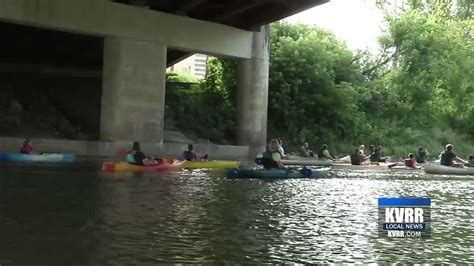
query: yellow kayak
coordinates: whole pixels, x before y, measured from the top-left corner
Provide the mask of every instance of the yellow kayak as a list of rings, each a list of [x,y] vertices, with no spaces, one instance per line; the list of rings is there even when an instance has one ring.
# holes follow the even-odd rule
[[[207,168],[221,169],[232,168],[238,168],[241,162],[237,161],[223,161],[219,160],[207,161],[186,161],[170,160],[170,162],[166,162],[158,164],[153,166],[133,165],[126,162],[109,162],[103,163],[102,168],[103,171],[149,171],[172,170],[178,170],[184,168],[190,169]]]
[[[193,169],[204,168],[212,168],[217,169],[217,168],[221,169],[232,168],[238,168],[241,162],[237,161],[233,161],[217,160],[212,160],[210,161],[185,161],[183,165],[183,168]]]
[[[109,162],[103,163],[102,168],[103,171],[152,171],[169,170],[173,170],[182,169],[185,163],[184,161],[177,161],[179,162],[167,163],[161,163],[156,165],[150,166],[136,165],[130,164],[126,162]]]

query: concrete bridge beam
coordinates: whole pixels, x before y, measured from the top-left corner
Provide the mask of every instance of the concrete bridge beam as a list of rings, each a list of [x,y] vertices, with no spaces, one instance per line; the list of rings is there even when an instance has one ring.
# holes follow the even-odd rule
[[[241,59],[238,61],[237,76],[237,145],[251,146],[250,153],[250,157],[264,149],[266,141],[267,125],[268,93],[269,63],[269,33],[270,35],[269,24],[261,28],[260,32],[253,32],[252,51],[252,59]]]
[[[164,43],[170,48],[186,51],[239,58],[250,58],[250,47],[252,32],[224,25],[137,7],[116,3],[106,0],[0,0],[0,21],[83,34],[104,37],[111,36],[145,41],[153,43]]]
[[[136,140],[149,143],[161,143],[163,139],[166,58],[167,45],[114,37],[106,37],[104,40],[103,85],[101,119],[101,139],[107,141]]]

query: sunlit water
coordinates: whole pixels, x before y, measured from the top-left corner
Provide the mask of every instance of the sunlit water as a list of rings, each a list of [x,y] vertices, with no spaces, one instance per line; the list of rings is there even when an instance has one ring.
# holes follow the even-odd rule
[[[66,166],[37,164],[0,164],[0,265],[28,264],[33,265],[77,265],[134,264],[162,262],[185,263],[278,263],[317,263],[340,262],[379,263],[398,262],[440,263],[445,262],[474,263],[474,178],[429,176],[423,173],[387,172],[336,171],[325,179],[251,180],[227,180],[223,172],[191,171],[154,174],[101,174],[98,163],[89,162]],[[432,239],[391,239],[377,238],[377,201],[378,197],[428,197],[432,199]]]

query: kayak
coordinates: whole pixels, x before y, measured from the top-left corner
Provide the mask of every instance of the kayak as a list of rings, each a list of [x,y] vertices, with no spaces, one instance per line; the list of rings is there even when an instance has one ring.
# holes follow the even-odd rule
[[[183,165],[183,168],[191,169],[206,168],[212,168],[216,169],[218,168],[222,169],[231,168],[237,168],[241,165],[239,161],[232,161],[216,160],[212,160],[210,161],[185,161]]]
[[[125,162],[106,162],[102,164],[102,171],[160,171],[165,170],[182,169],[185,162],[183,161],[179,161],[181,162],[165,163],[160,163],[156,165],[150,166],[139,165],[135,165]]]
[[[282,160],[282,163],[285,165],[293,165],[312,166],[329,166],[333,164],[333,162],[329,160],[322,160],[306,158],[304,159],[296,159]]]
[[[53,154],[55,153],[47,154],[32,154],[10,153],[0,153],[0,161],[21,161],[44,162],[73,162],[75,159],[75,154]]]
[[[337,163],[335,163],[331,165],[334,169],[339,169],[358,170],[389,170],[388,165],[392,165],[389,163],[381,163],[372,165],[372,164],[359,165],[343,164]]]
[[[227,169],[226,172],[227,178],[233,179],[236,178],[317,178],[326,176],[329,172],[330,168],[313,168],[291,169]]]
[[[445,166],[437,164],[426,164],[424,168],[425,172],[425,173],[429,174],[446,175],[474,175],[474,168],[470,167],[465,167],[463,168],[459,167],[455,167]]]
[[[424,169],[420,166],[418,166],[414,168],[400,165],[399,167],[398,165],[396,166],[388,168],[393,171],[420,171]]]
[[[329,166],[333,164],[333,162],[329,160],[320,160],[313,157],[308,157],[290,156],[289,159],[282,159],[281,162],[285,165],[291,165],[312,166]],[[262,165],[263,161],[263,159],[260,154],[255,160],[256,165]]]

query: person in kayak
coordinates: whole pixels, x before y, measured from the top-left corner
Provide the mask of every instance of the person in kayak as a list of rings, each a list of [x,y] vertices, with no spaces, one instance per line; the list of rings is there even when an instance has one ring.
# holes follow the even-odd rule
[[[194,150],[193,144],[188,144],[188,150],[183,152],[183,159],[189,161],[198,161],[198,158],[196,154],[193,150]],[[208,154],[206,154],[200,158],[200,161],[206,161],[208,158]]]
[[[373,144],[369,145],[369,150],[370,154],[374,153],[376,148],[377,147]]]
[[[369,158],[361,153],[359,148],[356,148],[353,154],[350,155],[351,163],[353,165],[358,165],[367,164],[367,161]]]
[[[364,156],[367,157],[365,154],[364,149],[365,151],[365,145],[361,144],[363,145],[360,145],[358,149],[359,149],[359,153]]]
[[[411,154],[408,154],[408,159],[407,157],[404,161],[405,166],[408,167],[412,168],[416,168],[416,162],[415,155],[413,153],[409,153]]]
[[[285,167],[282,162],[280,153],[278,150],[278,142],[276,139],[272,139],[269,144],[266,151],[263,153],[262,160],[262,165],[263,165],[265,169],[276,168],[280,169],[284,169]]]
[[[301,153],[303,157],[314,157],[314,153],[313,151],[309,149],[309,145],[308,143],[304,143],[304,144],[301,148]]]
[[[318,159],[327,160],[333,160],[333,158],[328,150],[328,148],[326,144],[323,144],[321,148],[318,151]]]
[[[384,152],[384,146],[381,144],[380,144],[376,147],[379,149],[380,157],[379,162],[387,162],[392,160],[391,156],[386,156]]]
[[[154,159],[145,156],[145,155],[140,149],[140,144],[138,141],[134,141],[132,147],[132,151],[128,152],[127,155],[127,162],[131,164],[137,165],[141,165],[150,166],[158,164],[158,161]]]
[[[379,162],[381,161],[381,157],[382,155],[381,150],[379,146],[375,147],[374,148],[374,149],[372,153],[370,154],[369,158],[371,162]]]
[[[195,161],[197,160],[197,156],[195,152],[192,150],[194,149],[192,144],[188,144],[188,150],[183,152],[183,159],[189,161]]]
[[[474,167],[474,155],[472,154],[471,153],[468,157],[467,163],[463,166],[468,167]]]
[[[284,150],[283,145],[282,147],[283,142],[281,138],[278,138],[277,140],[278,142],[278,146],[279,144],[278,150],[280,154],[282,159],[288,159],[288,155],[286,155]]]
[[[451,144],[447,144],[446,146],[446,150],[442,153],[441,157],[440,164],[444,166],[453,166],[457,167],[462,166],[462,165],[467,163],[466,161],[458,157],[457,156],[454,152],[454,146]],[[461,165],[459,164],[454,163],[454,161],[461,163]]]
[[[423,147],[419,147],[418,151],[416,152],[415,157],[417,163],[425,163],[428,155],[429,155],[428,151]]]
[[[31,154],[33,153],[33,149],[31,139],[26,137],[21,148],[20,149],[20,153],[23,154]]]

